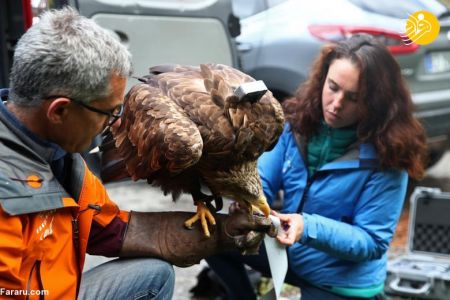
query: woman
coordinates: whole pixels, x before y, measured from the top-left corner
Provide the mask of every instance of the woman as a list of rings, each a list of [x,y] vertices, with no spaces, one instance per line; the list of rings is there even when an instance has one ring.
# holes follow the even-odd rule
[[[286,281],[301,287],[302,300],[315,299],[375,299],[382,294],[386,272],[386,254],[400,215],[407,188],[408,176],[416,179],[423,177],[426,152],[424,129],[412,114],[413,106],[409,92],[401,76],[399,65],[384,46],[368,35],[355,35],[347,40],[323,47],[319,56],[313,65],[309,78],[301,87],[294,98],[288,100],[283,104],[287,122],[283,133],[274,149],[260,157],[259,168],[265,193],[269,201],[273,201],[280,189],[284,192],[283,214],[276,214],[285,225],[277,237],[280,243],[288,245],[289,269]],[[223,281],[230,299],[251,299],[255,297],[240,260],[267,274],[268,270],[266,261],[262,259],[263,253],[259,257],[217,256],[207,259],[211,267]]]

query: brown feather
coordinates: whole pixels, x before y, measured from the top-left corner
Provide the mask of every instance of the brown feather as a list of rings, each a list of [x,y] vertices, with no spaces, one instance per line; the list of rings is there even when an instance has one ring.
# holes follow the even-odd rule
[[[205,64],[198,67],[173,65],[151,67],[149,76],[144,76],[148,83],[135,85],[126,96],[124,114],[120,127],[112,131],[117,150],[125,163],[127,171],[134,180],[145,179],[150,183],[160,186],[165,193],[171,193],[175,200],[181,192],[194,193],[200,186],[200,182],[206,183],[214,195],[230,197],[236,200],[250,203],[262,195],[262,187],[256,167],[256,161],[259,156],[276,142],[283,129],[284,120],[281,106],[269,91],[256,103],[240,103],[233,92],[238,86],[246,82],[255,81],[251,77],[231,67],[215,64]]]

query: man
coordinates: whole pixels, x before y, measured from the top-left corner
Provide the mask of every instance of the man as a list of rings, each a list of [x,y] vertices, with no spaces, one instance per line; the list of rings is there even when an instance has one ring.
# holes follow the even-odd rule
[[[10,83],[11,91],[2,90],[1,95],[4,102],[0,104],[0,298],[61,299],[172,299],[174,276],[172,266],[164,261],[147,257],[158,257],[175,264],[185,266],[190,265],[215,252],[237,247],[246,248],[258,243],[260,239],[250,239],[249,230],[266,230],[271,227],[239,213],[220,217],[216,230],[210,239],[205,239],[200,230],[186,230],[178,228],[186,217],[185,213],[142,213],[121,211],[110,199],[103,185],[89,170],[78,152],[87,150],[95,136],[112,126],[119,126],[122,112],[126,81],[131,72],[130,53],[105,30],[69,7],[59,11],[46,12],[38,23],[29,29],[19,41],[15,51]],[[81,275],[86,252],[97,255],[141,258],[113,260]],[[238,240],[229,236],[241,235]]]

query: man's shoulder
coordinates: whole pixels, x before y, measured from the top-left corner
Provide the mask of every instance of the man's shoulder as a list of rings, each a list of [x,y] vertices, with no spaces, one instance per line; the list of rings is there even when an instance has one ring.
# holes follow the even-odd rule
[[[6,159],[2,152],[0,156],[0,206],[8,215],[21,215],[55,209],[61,208],[65,206],[63,198],[72,198],[67,192],[59,183],[54,176],[49,166],[38,161],[27,160],[27,158],[16,153],[13,157]],[[0,147],[3,147],[2,143],[0,143]]]

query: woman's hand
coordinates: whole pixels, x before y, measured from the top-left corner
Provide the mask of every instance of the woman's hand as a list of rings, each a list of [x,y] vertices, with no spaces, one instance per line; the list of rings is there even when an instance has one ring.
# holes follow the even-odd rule
[[[277,239],[281,244],[285,245],[290,246],[299,241],[302,236],[304,227],[304,223],[302,215],[298,214],[284,214],[276,213],[272,209],[271,214],[279,218],[281,223],[281,225],[278,231]]]

